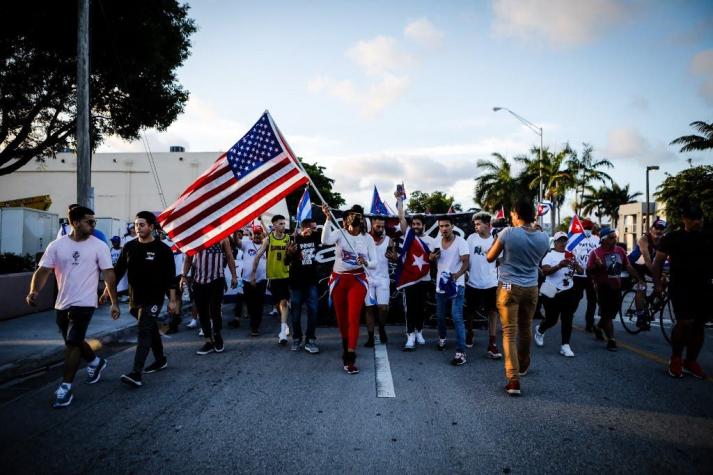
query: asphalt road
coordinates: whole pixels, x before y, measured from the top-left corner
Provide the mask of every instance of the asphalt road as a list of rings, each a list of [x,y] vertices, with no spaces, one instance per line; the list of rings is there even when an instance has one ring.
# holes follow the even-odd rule
[[[559,355],[559,326],[548,332],[544,348],[534,348],[532,371],[522,380],[523,397],[512,398],[505,395],[503,363],[484,358],[485,331],[478,332],[466,366],[453,367],[448,364],[453,349],[443,353],[434,350],[435,330],[426,330],[428,345],[412,353],[402,353],[402,328],[390,327],[387,347],[396,398],[376,398],[373,350],[358,350],[359,375],[345,375],[340,364],[341,345],[335,328],[319,328],[320,355],[295,352],[276,344],[277,322],[266,316],[262,338],[249,338],[247,328],[225,331],[226,352],[201,356],[193,354],[202,342],[193,331],[184,331],[165,340],[170,366],[162,372],[144,376],[144,387],[135,390],[119,383],[119,376],[130,369],[134,347],[114,353],[100,383],[93,386],[82,385],[83,369],[75,384],[75,399],[70,407],[55,411],[49,404],[60,375],[49,373],[32,385],[22,381],[15,397],[0,404],[0,457],[3,473],[228,473],[232,472],[265,473],[691,473],[713,472],[713,380],[673,379],[665,375],[663,362],[668,358],[668,346],[659,332],[630,336],[619,331],[620,351],[612,354],[582,330],[575,331],[571,345],[578,356],[568,360]],[[707,330],[707,343],[699,362],[713,373],[713,331]]]

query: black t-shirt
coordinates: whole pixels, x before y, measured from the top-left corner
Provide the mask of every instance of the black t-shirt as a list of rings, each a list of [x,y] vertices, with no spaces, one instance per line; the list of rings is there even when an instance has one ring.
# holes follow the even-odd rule
[[[709,233],[701,231],[688,232],[682,229],[669,233],[661,238],[657,249],[670,257],[670,285],[672,292],[678,293],[701,292],[710,286],[713,275],[713,236]]]
[[[141,243],[137,238],[126,243],[114,268],[118,282],[128,270],[130,302],[132,308],[144,305],[156,305],[161,304],[167,291],[176,288],[174,258],[170,248],[165,244],[156,239],[149,243]]]
[[[305,236],[298,234],[295,238],[295,242],[299,249],[299,253],[293,255],[288,253],[287,261],[290,265],[290,285],[293,287],[302,287],[317,284],[318,280],[317,269],[316,254],[321,244],[321,239],[318,233],[313,232],[310,236]]]

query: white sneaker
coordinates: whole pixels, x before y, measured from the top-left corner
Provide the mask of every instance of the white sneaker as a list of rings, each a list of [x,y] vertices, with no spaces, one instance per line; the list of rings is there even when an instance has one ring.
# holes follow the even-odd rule
[[[269,316],[274,318],[275,317],[279,316],[279,312],[275,309],[273,307],[273,309],[269,314]]]
[[[569,344],[566,344],[562,345],[560,350],[560,354],[566,357],[574,357],[575,355],[571,349],[570,345]]]
[[[284,326],[278,335],[278,343],[281,344],[286,344],[287,342],[287,334],[285,330],[285,328]]]
[[[406,351],[414,351],[415,347],[416,335],[413,333],[408,333],[407,336],[407,340],[404,346],[403,350]]]
[[[202,328],[201,328],[198,333],[199,338],[200,337],[204,337],[205,336]]]
[[[191,329],[199,327],[198,326],[198,320],[196,319],[191,319],[191,321],[187,324],[186,325],[187,328],[191,328]]]
[[[544,334],[539,332],[539,325],[535,327],[534,335],[534,339],[537,346],[542,347],[544,344]]]
[[[415,330],[415,338],[417,343],[421,345],[425,345],[426,343],[426,341],[422,334],[422,331]]]
[[[285,328],[285,335],[288,336],[290,335],[290,329],[288,325],[286,324],[284,324]]]

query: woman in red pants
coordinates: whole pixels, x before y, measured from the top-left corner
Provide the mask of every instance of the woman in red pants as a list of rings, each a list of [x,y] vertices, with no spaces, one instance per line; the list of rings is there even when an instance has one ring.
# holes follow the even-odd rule
[[[343,224],[346,232],[334,229],[330,221],[329,207],[323,204],[322,209],[326,217],[326,221],[322,231],[322,243],[326,245],[335,245],[335,260],[330,281],[330,292],[343,345],[343,354],[344,370],[349,374],[355,374],[359,372],[355,364],[361,312],[368,289],[367,277],[364,268],[374,269],[376,265],[376,252],[373,239],[365,233],[365,224],[362,206],[355,205],[343,215]]]

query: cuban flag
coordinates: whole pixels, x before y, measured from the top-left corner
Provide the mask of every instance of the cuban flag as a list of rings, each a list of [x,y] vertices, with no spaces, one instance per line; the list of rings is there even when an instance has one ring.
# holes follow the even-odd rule
[[[547,214],[550,210],[553,204],[549,201],[544,200],[538,203],[537,212],[537,216],[543,216]]]
[[[572,252],[579,244],[585,237],[584,230],[582,225],[577,215],[575,214],[571,222],[568,233],[568,241],[566,247],[566,251]]]
[[[506,219],[505,218],[505,213],[504,208],[505,207],[501,206],[500,210],[497,212],[495,218],[494,216],[494,220]]]
[[[370,214],[374,215],[387,216],[389,215],[389,211],[380,197],[376,186],[374,186],[373,194],[372,198]]]
[[[430,266],[428,258],[430,251],[427,246],[419,239],[415,235],[410,227],[406,232],[405,238],[400,253],[395,272],[395,279],[397,290],[414,284],[430,272]]]
[[[305,190],[298,204],[296,217],[297,223],[296,229],[298,228],[303,220],[312,218],[312,205],[309,192],[309,188],[305,188]]]

